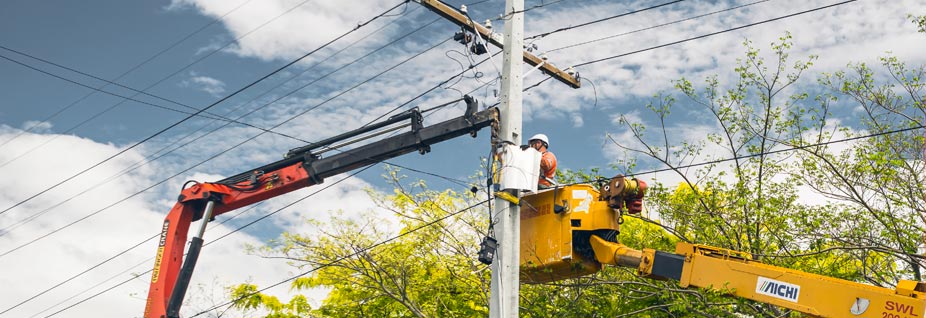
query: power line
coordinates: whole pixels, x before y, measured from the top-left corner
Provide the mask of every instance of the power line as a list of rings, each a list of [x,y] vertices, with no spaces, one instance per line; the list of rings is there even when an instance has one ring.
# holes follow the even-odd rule
[[[206,111],[207,112],[201,112],[209,116],[193,113],[139,100],[134,98],[96,88],[35,67],[0,54],[0,58],[5,59],[38,72],[102,93],[143,104],[159,108],[184,114],[198,116],[210,119],[234,123],[290,138],[297,138],[282,133],[269,131],[267,129],[221,115]],[[22,55],[66,70],[104,82],[108,85],[117,86],[135,92],[135,95],[143,95],[194,110],[198,110],[195,107],[170,99],[159,96],[96,76],[55,62],[33,56],[27,53],[11,49],[0,44],[0,49],[2,49]]]
[[[421,30],[434,22],[422,26],[354,60],[299,87],[236,118],[225,122],[227,123],[178,147],[154,158],[146,158],[141,165],[127,169],[108,179],[84,190],[83,191],[41,211],[31,216],[17,222],[1,230],[0,236],[4,235],[14,228],[26,223],[71,200],[115,179],[116,177],[124,175],[146,164],[159,159],[177,150],[212,134],[228,126],[229,123],[235,122],[256,112],[321,80],[387,47],[408,36]],[[239,106],[242,107],[251,102],[263,96],[293,79],[300,76],[309,70],[346,49],[346,47],[326,58],[270,89],[264,93]],[[348,47],[353,45],[373,34],[387,27],[383,26],[372,33],[348,45]],[[310,142],[300,138],[283,134],[277,134],[279,135],[306,143]],[[154,185],[155,186],[167,181],[180,174],[176,174]],[[150,189],[150,187],[130,196],[132,197]],[[276,133],[271,130],[261,129],[262,131],[267,132]],[[163,150],[169,148],[170,146],[160,149]],[[180,173],[189,171],[188,169]],[[1,258],[5,253],[0,255]],[[391,24],[397,20],[393,20]]]
[[[74,275],[62,282],[42,292],[19,304],[4,311],[5,312],[28,301],[60,286],[88,272],[94,268],[98,267],[127,252],[152,239],[157,237],[159,235],[154,235],[154,236],[144,240],[134,246],[129,248],[106,260],[86,270]],[[93,286],[49,307],[29,317],[33,317],[51,309],[90,290],[124,273],[155,258],[153,257],[149,257],[138,264],[134,265],[123,271]],[[228,218],[225,219],[216,224],[213,224],[209,229],[209,231],[232,220],[250,211],[255,209],[263,203],[261,202],[253,205]],[[134,277],[138,277],[152,271],[149,270]],[[217,239],[203,245],[207,246],[218,239]],[[227,234],[219,238],[224,238]],[[338,180],[335,184],[340,182]],[[315,193],[309,194],[314,195]]]
[[[63,227],[53,231],[52,232],[45,235],[18,247],[4,253],[5,254],[0,254],[0,256],[6,255],[13,251],[17,250],[38,240],[39,239],[46,237],[61,230],[62,229],[70,226],[76,224],[76,223],[85,219],[100,212],[126,200],[127,198],[122,200],[118,202],[103,209],[93,213],[92,214],[73,222]],[[403,64],[408,61],[436,47],[442,44],[448,40],[445,40],[429,49],[425,50],[425,51],[415,55],[396,65],[365,81],[360,83],[361,84],[356,85],[350,89],[329,99],[322,103],[322,104],[333,99],[353,89],[383,74],[393,69],[398,66]],[[83,274],[96,267],[103,264],[124,253],[128,251],[127,250],[123,252],[87,270],[79,274],[78,275],[78,276]],[[32,297],[25,301],[27,301],[33,299],[46,292],[64,283],[71,280],[77,277],[73,277],[43,292],[38,295]],[[248,224],[243,227],[236,229],[235,231],[239,230],[247,226],[265,218],[269,216],[270,215],[268,215]],[[231,148],[233,149],[238,146],[253,139],[254,138],[252,138],[241,143]],[[305,113],[304,111],[302,114],[299,114],[290,119],[290,120],[296,117],[300,116]],[[143,242],[136,245],[129,249],[131,249],[135,247],[145,242]],[[320,106],[321,104],[319,104],[312,108],[313,109],[316,107]],[[280,124],[281,125],[284,123],[290,121],[288,120]],[[139,193],[143,192],[148,189],[146,189],[139,192]],[[184,171],[189,171],[187,170],[194,168],[192,167]],[[273,128],[279,127],[279,125],[278,124],[277,126]],[[19,304],[15,306],[18,306],[22,304],[22,303]],[[147,188],[150,189],[151,187]],[[256,135],[255,138],[257,137]]]
[[[677,3],[685,1],[686,0],[677,0],[649,7],[620,14],[591,21],[572,26],[565,27],[546,32],[531,36],[525,37],[525,40],[528,40],[545,37],[549,35],[589,25],[606,21],[613,19],[630,15],[646,11],[655,9]]]
[[[761,3],[767,2],[772,0],[760,0],[716,11],[687,18],[640,29],[604,37],[592,40],[577,43],[545,51],[548,53],[561,50],[580,46],[627,35],[662,27],[688,21],[693,20],[720,13],[739,9]]]
[[[470,69],[474,68],[491,59],[491,57],[502,53],[502,50],[490,55],[490,57],[483,60],[473,65],[469,69],[465,69],[457,74],[452,75],[448,78],[427,90],[419,94],[408,101],[395,107],[389,111],[379,116],[362,127],[366,127],[376,121],[385,117],[399,109],[407,105],[421,97],[441,87],[445,84],[450,82],[455,78],[464,74]]]
[[[34,295],[12,306],[0,311],[0,315],[8,312],[36,298],[77,278],[82,275],[95,269],[112,260],[149,241],[158,237],[159,234],[150,237],[136,244],[131,247],[120,252],[95,265],[92,266],[77,274]]]
[[[313,50],[290,62],[261,77],[230,94],[205,107],[181,120],[162,129],[154,134],[143,139],[94,165],[75,174],[38,193],[31,196],[1,211],[0,215],[14,208],[27,202],[32,199],[53,189],[112,159],[169,130],[201,113],[238,94],[264,80],[274,75],[331,44],[379,18],[403,4],[401,2],[380,14],[364,22],[359,24],[354,28]]]
[[[61,76],[28,64],[4,55],[0,54],[0,58],[47,75],[94,91],[142,104],[188,115],[194,115],[194,112],[189,112],[137,99],[108,91]],[[26,53],[9,49],[4,46],[0,45],[0,49],[2,49],[26,56],[70,71],[102,81],[108,85],[112,85],[125,88],[134,91],[138,94],[150,96],[170,102],[182,106],[195,109],[191,106],[149,94],[136,89],[103,79],[87,73],[45,60],[40,59]],[[200,115],[195,115],[215,120],[227,120],[219,115],[215,115],[209,112],[203,112],[211,116]],[[240,124],[250,126],[249,124],[238,122]]]
[[[295,137],[292,137],[292,136],[286,136],[286,135],[283,135],[283,136],[288,137],[293,139],[296,139],[297,140],[305,141]],[[304,85],[303,87],[300,88],[303,88],[308,85]],[[265,131],[268,131],[266,129],[261,129]],[[58,65],[59,67],[63,67],[63,66]],[[28,221],[28,219],[30,219],[30,218],[27,218],[27,221]],[[18,52],[22,54],[24,53]],[[414,169],[410,169],[410,170],[414,170]],[[2,233],[0,233],[0,235],[2,235]],[[419,30],[422,28],[419,28]],[[331,73],[329,73],[329,76]],[[294,92],[291,92],[290,94]],[[287,94],[287,97],[289,94]],[[235,121],[235,120],[232,120],[232,121]],[[403,38],[405,37],[403,36]],[[50,64],[51,62],[49,62]],[[350,64],[352,64],[351,62]],[[92,75],[90,75],[91,77]],[[100,79],[101,81],[102,79]],[[422,172],[423,174],[424,172]],[[45,211],[43,211],[44,213]],[[406,35],[407,36],[408,34]],[[356,63],[356,60],[355,60]],[[314,84],[314,81],[313,81]],[[157,97],[157,96],[154,96]],[[279,100],[279,99],[276,99]],[[443,177],[446,178],[446,177]],[[455,180],[458,181],[458,180]],[[372,54],[372,52],[371,53]],[[394,22],[394,21],[393,21]],[[430,23],[429,23],[430,24]],[[369,55],[369,54],[368,54]],[[358,59],[359,60],[359,59]],[[99,78],[98,78],[99,79]]]
[[[170,50],[223,19],[253,0],[246,0],[237,6],[192,32],[163,49],[114,78],[113,81],[117,81],[122,78]],[[55,117],[93,95],[93,90],[73,102],[60,109],[33,125],[21,131],[11,138],[0,143],[0,148],[28,132],[32,132],[34,128],[38,127],[40,122],[45,122]],[[103,89],[110,84],[106,84],[99,87],[99,89]]]
[[[114,255],[99,263],[88,268],[83,271],[68,278],[24,300],[19,303],[0,312],[1,315],[26,303],[42,295],[67,283],[105,264],[153,239],[157,238],[161,234],[156,234]],[[253,210],[262,204],[261,203],[257,203],[242,211],[213,225],[210,230],[228,222],[249,211]],[[142,264],[131,266],[127,271]],[[154,258],[151,257],[142,262],[147,262]],[[59,305],[57,303],[51,307]],[[107,281],[113,278],[112,277],[106,280]],[[124,273],[124,271],[116,275]],[[341,181],[333,183],[336,184]]]
[[[556,1],[547,2],[541,1],[541,4],[536,5],[520,10],[501,15],[498,18],[492,19],[496,21],[508,20],[512,16],[516,14],[525,13],[530,11],[548,6],[559,3],[566,0],[554,0]]]
[[[853,137],[812,144],[796,146],[788,148],[733,157],[686,165],[660,169],[637,173],[635,175],[641,175],[653,173],[673,171],[676,169],[683,169],[715,164],[762,156],[811,148],[846,142],[878,137],[886,135],[906,132],[926,128],[923,124],[918,126],[881,132]],[[615,144],[617,143],[610,135],[606,136]]]
[[[371,81],[422,54],[449,41],[449,37],[428,49],[414,55],[361,82],[333,96],[318,104],[295,115],[272,127],[270,129],[275,129],[321,106],[330,101],[347,93],[358,87]],[[42,239],[84,220],[128,199],[128,197],[106,207],[49,232],[14,248],[0,254],[0,258],[15,251],[32,244]],[[266,132],[262,132],[222,151],[215,155],[175,174],[169,178],[161,181],[135,194],[143,192],[165,182],[169,179],[191,170],[211,160],[263,135]]]
[[[141,91],[145,91],[154,87],[162,83],[168,79],[210,57],[214,54],[222,50],[248,36],[254,32],[275,21],[281,17],[293,11],[311,0],[306,0],[288,9],[276,16],[268,20],[238,37],[202,56],[151,84]],[[121,105],[125,103],[124,99],[102,110],[69,128],[61,133],[64,134],[71,132]],[[24,155],[33,151],[38,148],[52,141],[62,135],[60,133],[49,140],[29,150],[13,159],[17,159]],[[136,93],[130,97],[138,96],[140,94]]]
[[[44,317],[46,318],[54,316],[60,313],[70,309],[88,300],[92,299],[109,291],[125,284],[136,279],[141,276],[152,271],[153,270],[149,270],[137,276],[132,277],[120,283],[109,288],[103,290],[89,297],[85,298],[78,302],[70,305],[51,314]]]
[[[79,296],[104,284],[136,268],[150,262],[154,257],[150,257],[130,267],[125,270],[102,281],[92,286],[88,287],[83,290],[44,309],[40,311],[29,316],[31,318],[38,316]],[[149,270],[138,274],[133,276],[130,280],[126,281],[127,282],[139,277],[152,271],[153,270]]]
[[[598,59],[574,65],[573,67],[578,67],[597,63],[634,54],[669,46],[691,41],[738,30],[753,26],[775,21],[795,16],[817,11],[845,4],[857,1],[858,0],[849,0],[840,2],[799,12],[794,13],[774,18],[752,23],[724,30],[710,33],[682,40],[672,42],[651,47],[638,50],[617,55]]]

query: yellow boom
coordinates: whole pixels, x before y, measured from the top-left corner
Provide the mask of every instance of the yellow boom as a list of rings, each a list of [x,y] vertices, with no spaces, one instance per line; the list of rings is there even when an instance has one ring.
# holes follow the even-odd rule
[[[675,254],[651,249],[635,250],[617,242],[619,212],[613,207],[628,208],[636,200],[642,199],[645,183],[617,176],[599,191],[588,185],[569,186],[522,197],[521,261],[522,281],[539,283],[587,275],[598,271],[604,265],[636,268],[640,276],[661,279],[675,279],[683,287],[710,289],[749,299],[790,309],[812,316],[829,317],[926,318],[926,283],[901,279],[894,290],[765,264],[754,260],[751,254],[714,247],[684,243],[677,243]]]

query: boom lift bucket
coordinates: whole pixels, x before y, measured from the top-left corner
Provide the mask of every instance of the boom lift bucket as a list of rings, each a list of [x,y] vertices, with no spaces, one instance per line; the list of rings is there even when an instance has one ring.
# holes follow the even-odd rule
[[[597,272],[601,269],[602,264],[597,261],[590,242],[592,234],[607,241],[616,243],[620,225],[621,208],[627,208],[632,212],[639,212],[639,201],[634,194],[632,199],[625,201],[629,196],[624,192],[637,192],[638,187],[645,190],[645,182],[627,179],[622,176],[617,176],[598,189],[589,185],[572,185],[539,192],[521,198],[521,228],[520,241],[521,281],[529,283],[542,283],[583,276]]]

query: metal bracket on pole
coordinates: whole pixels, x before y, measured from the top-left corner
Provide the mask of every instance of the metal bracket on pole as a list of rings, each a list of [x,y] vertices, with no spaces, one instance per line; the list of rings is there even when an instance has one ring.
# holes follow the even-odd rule
[[[483,26],[473,21],[465,14],[447,5],[439,0],[415,0],[428,9],[458,25],[469,31],[478,33],[490,43],[500,48],[504,48],[502,37]],[[580,88],[581,84],[579,79],[568,72],[560,69],[556,67],[551,63],[529,52],[523,50],[523,61],[532,66],[539,66],[540,70],[552,77],[568,85],[573,88]]]

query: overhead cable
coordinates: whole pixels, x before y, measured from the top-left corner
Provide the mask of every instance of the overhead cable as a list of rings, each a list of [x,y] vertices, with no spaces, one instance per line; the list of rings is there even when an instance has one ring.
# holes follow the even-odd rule
[[[794,151],[840,143],[860,140],[916,130],[926,128],[924,125],[917,125],[917,126],[864,135],[829,141],[792,147],[783,149],[773,150],[746,155],[736,156],[729,158],[715,160],[685,165],[636,173],[634,174],[639,175],[663,172],[673,171],[677,169],[692,168],[702,166],[715,164],[768,155]],[[606,136],[615,144],[617,143],[610,135]]]
[[[241,3],[232,9],[210,21],[196,30],[190,33],[163,49],[114,78],[112,81],[117,81],[143,66],[199,33],[222,20],[230,14],[236,11],[253,0],[246,0]],[[25,128],[11,138],[0,143],[0,148],[26,133],[31,132],[42,123],[52,119],[74,106],[93,95],[96,91],[91,91],[81,97],[35,123]],[[102,89],[110,84],[104,84],[97,88]]]
[[[35,214],[14,223],[0,230],[0,236],[3,236],[13,229],[32,220],[67,202],[113,180],[153,161],[155,161],[181,148],[208,136],[226,127],[232,122],[236,122],[285,98],[351,65],[397,42],[392,41],[360,57],[297,88],[292,90],[287,93],[248,112],[228,121],[223,125],[216,128],[187,142],[182,145],[153,157],[149,157],[142,160],[143,163],[134,167],[127,169],[72,196]],[[286,81],[282,82],[239,106],[242,107],[249,103],[254,101],[291,80],[299,76],[337,54],[346,49],[346,47],[331,55],[296,74],[292,76]],[[268,129],[260,129],[263,131],[275,134],[306,143],[311,143],[301,138],[284,134],[280,134]],[[414,30],[400,37],[397,40],[404,38],[422,29],[431,24],[429,23]],[[150,187],[129,196],[129,198],[151,189]],[[154,185],[155,186],[167,181],[176,176],[176,174]],[[169,145],[154,153],[158,153],[170,147]],[[373,32],[381,31],[386,26],[384,26]],[[357,43],[357,41],[351,43],[348,47]],[[196,132],[190,132],[187,137],[195,133]],[[201,131],[206,126],[196,131]],[[358,41],[365,39],[368,35]]]
[[[575,65],[572,67],[577,67],[594,64],[630,55],[665,47],[687,42],[716,35],[734,31],[762,24],[800,15],[834,7],[857,1],[858,0],[848,0],[824,6],[798,12],[778,17],[760,21],[732,28],[706,34],[694,37],[663,44],[638,50],[581,63]]]
[[[651,10],[685,1],[686,0],[676,0],[645,8],[624,13],[591,21],[583,23],[576,25],[565,27],[550,31],[531,36],[525,37],[525,40],[528,40],[545,37],[549,35],[589,25],[606,21],[617,18],[635,14],[646,11]]]
[[[281,17],[292,12],[297,8],[311,0],[305,0],[299,3],[276,16],[266,21],[254,28],[220,46],[169,74],[160,78],[160,79],[141,90],[146,91],[158,85],[189,68],[210,57],[216,53],[221,51],[233,44],[238,43],[242,39],[248,36],[254,32],[275,21]],[[72,126],[61,133],[56,135],[52,138],[37,146],[32,148],[13,159],[13,161],[32,151],[48,143],[62,135],[73,131],[92,121],[106,113],[124,104],[128,100],[123,98],[120,102],[115,103]],[[88,97],[96,91],[92,91],[85,97]],[[139,95],[139,93],[135,93],[132,98]],[[231,13],[231,11],[225,14]]]
[[[595,39],[572,44],[548,50],[545,52],[547,53],[585,45],[601,41],[623,36],[666,26],[697,19],[716,14],[739,9],[765,2],[772,1],[770,0],[760,0],[715,11],[670,22],[656,25],[644,28],[617,34]]]
[[[389,68],[341,92],[310,108],[300,112],[270,128],[275,129],[325,104],[330,101],[343,95],[362,85],[367,83],[380,76],[440,45],[450,40],[448,36],[446,39],[426,50],[416,54]],[[2,253],[0,257],[5,256],[15,251],[32,244],[59,231],[71,226],[103,211],[128,199],[126,198],[97,211],[73,221],[65,225],[9,250]],[[207,162],[263,135],[266,132],[262,132],[216,154],[211,157],[181,171],[174,174],[171,178],[187,172]],[[148,187],[140,192],[143,192],[168,180],[163,180],[156,184]]]
[[[402,5],[403,1],[380,14],[370,19],[359,24],[354,28],[333,39],[319,47],[284,65],[233,92],[177,122],[168,126],[149,136],[127,147],[99,162],[35,194],[1,211],[0,215],[35,198],[99,166],[157,136],[169,130],[236,95],[270,77],[282,71],[292,65],[315,53],[333,43],[376,20],[396,8]]]

